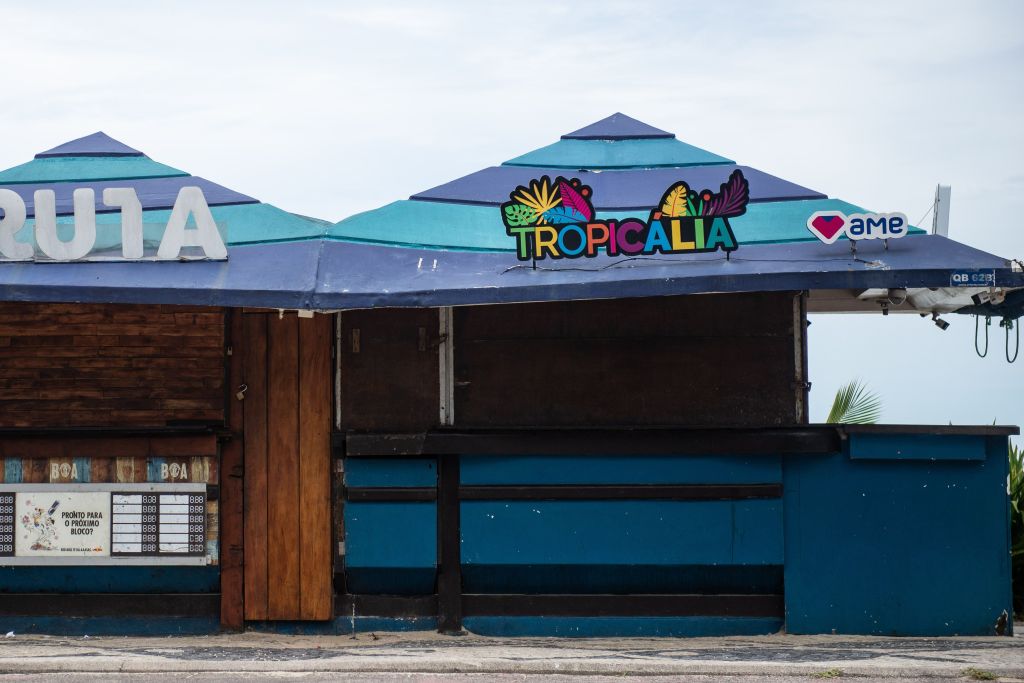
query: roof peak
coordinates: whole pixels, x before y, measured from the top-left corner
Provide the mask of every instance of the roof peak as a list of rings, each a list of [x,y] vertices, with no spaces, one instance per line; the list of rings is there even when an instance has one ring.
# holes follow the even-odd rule
[[[577,130],[561,136],[562,139],[588,140],[613,140],[675,138],[674,134],[654,127],[624,114],[619,111],[612,115]]]
[[[145,156],[142,152],[134,149],[100,131],[89,135],[66,142],[48,150],[36,154],[34,158],[73,157],[140,157]]]

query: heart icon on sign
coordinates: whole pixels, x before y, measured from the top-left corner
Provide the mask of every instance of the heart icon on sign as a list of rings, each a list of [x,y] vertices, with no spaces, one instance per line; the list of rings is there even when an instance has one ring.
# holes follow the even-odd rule
[[[846,220],[844,215],[840,213],[830,212],[816,212],[807,220],[807,227],[818,239],[827,244],[832,244],[843,234],[846,224]]]

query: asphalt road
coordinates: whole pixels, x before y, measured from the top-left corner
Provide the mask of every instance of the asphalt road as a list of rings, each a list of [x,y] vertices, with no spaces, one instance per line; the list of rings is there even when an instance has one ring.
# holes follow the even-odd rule
[[[841,676],[829,679],[806,675],[797,676],[731,675],[705,674],[662,676],[625,675],[611,676],[500,674],[438,674],[404,673],[343,674],[333,672],[310,673],[306,672],[288,672],[266,673],[238,672],[213,674],[205,673],[90,674],[72,673],[40,674],[13,674],[0,677],[2,681],[95,683],[102,681],[144,681],[148,683],[158,683],[176,681],[226,682],[247,681],[307,681],[314,682],[343,680],[349,683],[481,683],[487,681],[498,683],[563,683],[586,681],[586,683],[621,683],[625,682],[666,683],[681,681],[716,683],[761,683],[767,680],[771,683],[806,683],[823,680],[852,681],[859,683],[892,683],[900,681],[930,681],[973,680],[966,676],[951,678],[946,676],[904,677],[885,677]],[[1018,678],[998,678],[1004,682],[1024,681]]]
[[[302,680],[391,681],[557,681],[584,678],[590,683],[602,681],[654,681],[683,680],[727,682],[828,680],[825,671],[846,680],[969,680],[964,673],[969,669],[1000,675],[1000,680],[1024,680],[1024,638],[901,638],[777,635],[758,637],[702,638],[588,639],[451,637],[430,633],[361,634],[357,636],[290,636],[256,633],[193,637],[146,638],[18,636],[0,639],[0,680],[104,681],[111,680],[178,681]]]

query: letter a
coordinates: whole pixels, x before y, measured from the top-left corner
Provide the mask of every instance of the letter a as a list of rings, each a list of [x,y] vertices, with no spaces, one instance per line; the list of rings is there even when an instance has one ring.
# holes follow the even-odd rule
[[[179,192],[161,242],[157,256],[160,260],[170,260],[179,258],[182,247],[200,247],[208,259],[227,259],[227,251],[201,189],[194,186],[180,188]],[[186,228],[189,215],[195,216],[196,229],[192,230]]]

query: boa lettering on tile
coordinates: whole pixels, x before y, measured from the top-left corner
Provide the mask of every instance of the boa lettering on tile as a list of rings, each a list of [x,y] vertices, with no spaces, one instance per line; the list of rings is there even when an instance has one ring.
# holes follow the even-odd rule
[[[603,219],[596,216],[590,187],[573,178],[543,176],[511,191],[509,201],[501,205],[502,218],[508,235],[516,240],[517,257],[521,260],[577,258],[582,257],[699,253],[719,250],[730,252],[739,247],[728,219],[744,214],[749,198],[749,186],[740,169],[734,171],[716,194],[710,190],[694,191],[684,181],[677,182],[666,190],[658,207],[652,209],[648,218]]]

